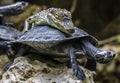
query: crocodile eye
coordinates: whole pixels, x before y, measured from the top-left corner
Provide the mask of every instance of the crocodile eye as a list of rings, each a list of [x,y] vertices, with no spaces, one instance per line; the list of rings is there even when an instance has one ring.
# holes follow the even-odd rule
[[[54,18],[61,20],[62,18],[62,16],[58,14],[53,15],[56,17]]]
[[[54,15],[55,13],[55,11],[53,10],[49,10],[50,13]]]

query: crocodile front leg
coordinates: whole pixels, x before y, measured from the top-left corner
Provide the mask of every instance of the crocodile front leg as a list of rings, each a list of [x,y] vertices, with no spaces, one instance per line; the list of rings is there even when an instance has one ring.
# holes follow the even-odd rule
[[[29,27],[29,24],[27,20],[26,20],[24,24],[24,28],[22,32],[23,33],[27,32]]]

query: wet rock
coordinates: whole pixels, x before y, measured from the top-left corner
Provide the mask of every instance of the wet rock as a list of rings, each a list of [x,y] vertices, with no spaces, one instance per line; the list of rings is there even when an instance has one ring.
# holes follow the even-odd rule
[[[1,79],[0,82],[1,83],[82,83],[82,81],[78,80],[74,75],[73,76],[72,69],[67,67],[66,65],[62,64],[63,65],[58,65],[55,67],[51,67],[46,64],[48,63],[37,61],[39,60],[31,60],[28,58],[24,57],[20,57],[15,59],[13,65],[3,74]],[[82,68],[84,71],[87,77],[87,79],[83,82],[87,83],[94,83],[93,80],[93,72],[89,71],[86,69]]]

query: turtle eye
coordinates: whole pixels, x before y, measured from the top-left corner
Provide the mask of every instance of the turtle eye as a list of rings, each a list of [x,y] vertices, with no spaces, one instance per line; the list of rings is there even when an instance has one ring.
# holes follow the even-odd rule
[[[23,1],[23,2],[20,3],[24,6],[28,5],[28,3],[27,3]]]

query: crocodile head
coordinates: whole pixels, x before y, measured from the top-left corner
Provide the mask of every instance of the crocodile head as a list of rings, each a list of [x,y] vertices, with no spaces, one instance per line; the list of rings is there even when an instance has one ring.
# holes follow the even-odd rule
[[[28,2],[22,1],[18,2],[15,2],[17,3],[10,5],[10,9],[12,10],[9,12],[13,14],[11,15],[17,15],[23,12],[23,10],[24,12],[27,6],[28,6]]]
[[[36,27],[34,26],[47,25],[52,26],[52,27],[57,29],[61,31],[62,32],[63,32],[68,35],[72,35],[70,34],[74,32],[74,27],[71,17],[71,13],[65,9],[55,8],[49,8],[49,9],[41,11],[38,13],[32,16],[31,16],[27,19],[26,19],[25,23],[25,27],[28,28],[30,27],[28,26]]]
[[[47,17],[51,23],[51,20],[52,22],[51,26],[52,24],[52,26],[57,28],[63,32],[69,34],[73,33],[74,31],[74,27],[71,17],[71,13],[65,9],[57,8],[50,8],[46,11],[50,13],[48,14]]]

